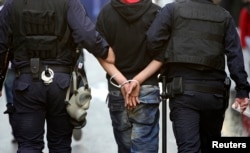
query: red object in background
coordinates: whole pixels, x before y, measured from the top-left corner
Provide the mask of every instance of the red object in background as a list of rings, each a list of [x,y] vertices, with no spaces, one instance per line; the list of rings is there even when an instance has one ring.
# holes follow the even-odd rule
[[[122,2],[130,4],[139,2],[141,0],[122,0]]]
[[[242,48],[246,48],[247,47],[245,39],[246,36],[249,36],[250,38],[250,14],[247,8],[245,7],[244,6],[241,10],[240,15],[239,22],[240,36]]]
[[[243,7],[240,12],[239,20],[239,24],[240,36],[242,48],[244,48],[249,47],[248,50],[249,52],[250,48],[250,46],[247,46],[247,44],[245,40],[246,37],[250,37],[250,10],[249,10],[245,7]],[[244,128],[244,132],[246,132],[246,135],[249,136],[250,136],[250,118],[244,115],[241,115],[243,127]]]
[[[250,137],[250,118],[244,115],[240,116],[242,117],[242,121],[244,130],[246,132],[246,136]]]

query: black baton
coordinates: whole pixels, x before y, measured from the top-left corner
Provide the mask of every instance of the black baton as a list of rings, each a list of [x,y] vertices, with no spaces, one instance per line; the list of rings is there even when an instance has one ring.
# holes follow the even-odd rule
[[[166,126],[167,122],[167,101],[166,86],[166,76],[163,75],[161,79],[162,81],[162,92],[161,96],[162,100],[162,153],[167,153],[167,124]]]

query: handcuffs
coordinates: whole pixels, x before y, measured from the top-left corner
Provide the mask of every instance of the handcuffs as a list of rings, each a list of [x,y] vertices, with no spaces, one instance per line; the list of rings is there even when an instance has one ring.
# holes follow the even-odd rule
[[[53,82],[54,75],[54,71],[46,66],[44,71],[42,71],[41,76],[41,78],[45,84],[46,85],[48,85]]]

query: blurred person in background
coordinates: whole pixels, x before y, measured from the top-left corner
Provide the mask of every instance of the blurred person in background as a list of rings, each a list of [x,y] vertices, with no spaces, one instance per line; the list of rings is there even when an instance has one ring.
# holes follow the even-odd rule
[[[249,51],[250,47],[250,0],[244,0],[245,4],[245,6],[241,9],[239,17],[239,24],[240,36],[241,44],[243,49],[248,49]]]
[[[111,0],[80,0],[81,2],[85,7],[87,13],[90,18],[93,22],[96,22],[97,17],[100,11],[103,7],[106,4]]]
[[[239,17],[239,28],[241,44],[243,49],[244,60],[245,64],[246,70],[248,73],[249,76],[250,72],[250,0],[243,0],[245,6],[241,9]],[[243,131],[243,135],[250,136],[250,118],[242,114]]]
[[[15,70],[12,63],[10,61],[9,66],[9,67],[7,71],[6,78],[4,82],[5,93],[6,97],[6,108],[7,108],[4,112],[4,114],[8,114],[9,120],[10,126],[11,124],[10,116],[13,112],[14,114],[15,109],[13,105],[13,92],[12,94],[14,80],[16,75],[15,72]],[[12,141],[12,142],[16,142],[15,136],[13,140]],[[12,133],[13,135],[13,132]]]
[[[247,80],[248,76],[244,68],[244,63],[240,41],[233,18],[228,11],[218,5],[219,0],[182,0],[165,5],[157,15],[147,33],[148,43],[148,50],[158,52],[165,49],[165,71],[167,86],[167,94],[169,99],[170,117],[178,149],[178,153],[211,153],[207,150],[211,147],[211,139],[221,138],[221,132],[225,114],[229,101],[230,81],[225,71],[225,64],[226,62],[230,72],[230,77],[236,82],[236,97],[234,103],[239,107],[242,113],[249,105],[249,84]]]
[[[4,3],[4,0],[0,0],[0,12],[2,8]]]
[[[12,88],[15,76],[15,72],[12,64],[11,63],[10,61],[9,64],[7,72],[6,77],[4,84],[6,99],[6,105],[7,109],[4,112],[4,114],[8,114],[8,115],[14,112],[13,101],[13,99]],[[4,5],[2,4],[4,4],[4,0],[0,0],[0,12],[1,14],[1,10]],[[16,142],[15,137],[12,141],[12,142]],[[9,116],[9,123],[11,122]]]
[[[160,96],[158,82],[158,78],[159,70],[162,64],[162,56],[161,56],[146,49],[146,32],[160,8],[150,0],[111,0],[111,2],[102,9],[97,20],[97,29],[114,50],[116,60],[114,65],[106,64],[101,61],[100,62],[107,72],[108,89],[109,91],[107,99],[109,110],[113,128],[113,132],[118,148],[118,153],[158,153],[159,141],[159,121],[160,111],[159,113]]]
[[[223,7],[228,11],[229,11],[233,18],[235,23],[238,24],[239,20],[239,16],[241,8],[244,6],[244,2],[243,1],[245,0],[221,0],[221,2],[219,4]],[[235,26],[238,27],[238,25]]]
[[[241,10],[239,16],[239,32],[241,44],[243,51],[244,59],[246,70],[249,75],[250,71],[250,63],[249,59],[250,53],[250,0],[243,0],[245,5]]]

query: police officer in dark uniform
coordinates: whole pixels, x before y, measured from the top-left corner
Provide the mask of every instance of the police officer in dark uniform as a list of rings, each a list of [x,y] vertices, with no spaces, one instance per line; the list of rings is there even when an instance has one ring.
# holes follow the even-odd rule
[[[50,153],[71,153],[71,142],[73,126],[70,121],[69,116],[66,110],[65,98],[70,82],[70,75],[77,57],[75,52],[76,47],[85,48],[95,56],[106,60],[109,62],[114,62],[114,57],[107,43],[95,30],[95,26],[87,16],[85,11],[79,0],[6,0],[0,16],[0,87],[2,87],[6,71],[7,58],[9,47],[9,43],[14,56],[13,63],[16,69],[16,76],[13,87],[14,103],[15,111],[11,116],[11,121],[15,137],[18,142],[18,153],[41,153],[44,147],[44,126],[46,120],[48,147]]]
[[[235,103],[244,111],[248,105],[249,85],[247,81],[247,74],[244,69],[244,65],[241,46],[234,22],[230,14],[224,9],[218,5],[219,0],[179,0],[176,2],[166,4],[157,16],[147,33],[148,39],[148,49],[157,52],[165,49],[166,66],[162,75],[166,75],[166,81],[167,95],[169,99],[170,114],[170,118],[173,124],[173,130],[175,135],[178,148],[178,153],[206,153],[212,138],[220,137],[226,108],[228,105],[228,91],[230,87],[230,81],[227,77],[225,70],[225,54],[227,57],[227,62],[230,73],[230,77],[236,82],[236,96]]]

